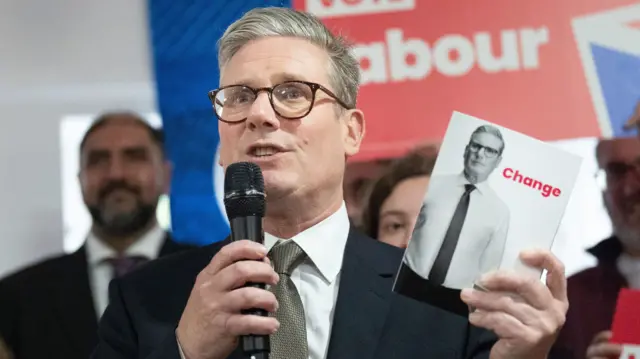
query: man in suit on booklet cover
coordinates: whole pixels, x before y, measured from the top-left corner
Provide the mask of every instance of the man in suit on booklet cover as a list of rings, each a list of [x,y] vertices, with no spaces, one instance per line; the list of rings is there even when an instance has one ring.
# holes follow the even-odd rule
[[[499,128],[489,125],[482,125],[475,129],[465,147],[463,161],[463,169],[461,173],[448,175],[433,175],[428,189],[428,193],[403,261],[403,271],[411,271],[432,284],[454,289],[460,289],[472,286],[482,274],[498,268],[502,259],[508,234],[510,217],[509,209],[505,203],[489,185],[487,180],[491,174],[500,164],[505,148],[505,142]]]

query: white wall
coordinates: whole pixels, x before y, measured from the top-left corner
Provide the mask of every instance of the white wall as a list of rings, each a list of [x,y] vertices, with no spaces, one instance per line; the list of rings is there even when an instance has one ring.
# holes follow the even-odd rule
[[[146,17],[146,0],[58,0],[52,1],[30,0],[1,0],[0,5],[0,114],[0,227],[0,276],[17,267],[63,249],[59,139],[59,121],[65,115],[79,113],[96,113],[106,109],[127,108],[142,112],[154,112],[155,108]]]

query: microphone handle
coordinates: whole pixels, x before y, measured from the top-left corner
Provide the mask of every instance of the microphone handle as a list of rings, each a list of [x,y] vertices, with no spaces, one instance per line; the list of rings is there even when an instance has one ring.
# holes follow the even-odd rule
[[[256,216],[249,216],[245,217],[238,217],[230,219],[231,235],[231,239],[234,241],[246,239],[264,244],[264,233],[262,225],[262,217]],[[268,335],[246,335],[241,337],[241,345],[243,353],[249,358],[256,359],[267,359],[270,351],[270,341]],[[242,314],[262,316],[268,316],[268,311],[261,309],[253,308],[251,309],[243,310]],[[266,285],[262,283],[248,283],[244,286],[265,289]]]

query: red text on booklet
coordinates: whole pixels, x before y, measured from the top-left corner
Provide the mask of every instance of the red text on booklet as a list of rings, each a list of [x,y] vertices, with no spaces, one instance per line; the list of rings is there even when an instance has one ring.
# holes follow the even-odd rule
[[[555,197],[559,197],[561,193],[560,189],[551,185],[542,182],[531,177],[526,176],[521,173],[517,170],[507,167],[502,172],[503,177],[510,179],[516,182],[540,191],[543,197],[549,197],[551,194]]]

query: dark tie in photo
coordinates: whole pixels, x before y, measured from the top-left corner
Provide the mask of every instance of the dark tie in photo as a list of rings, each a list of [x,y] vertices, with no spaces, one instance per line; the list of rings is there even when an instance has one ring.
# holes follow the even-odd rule
[[[106,259],[107,262],[111,264],[114,272],[114,278],[118,278],[123,276],[130,272],[137,267],[142,264],[148,261],[148,258],[141,256],[121,256],[119,257]]]
[[[444,283],[454,253],[457,245],[458,241],[466,216],[469,206],[471,193],[475,188],[475,186],[471,184],[465,184],[465,191],[461,197],[455,210],[454,214],[444,238],[443,242],[429,274],[428,279],[436,284],[440,285]]]
[[[280,280],[277,285],[269,288],[275,295],[280,306],[274,315],[280,324],[278,331],[270,336],[271,348],[270,359],[308,359],[308,354],[305,313],[300,296],[291,278],[291,272],[307,257],[304,252],[292,239],[277,244],[272,248],[268,255]]]

